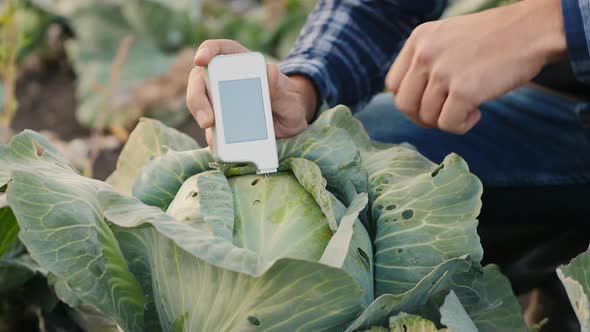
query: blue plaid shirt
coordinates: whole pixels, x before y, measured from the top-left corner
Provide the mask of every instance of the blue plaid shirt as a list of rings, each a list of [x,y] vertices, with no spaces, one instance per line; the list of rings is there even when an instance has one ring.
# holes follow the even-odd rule
[[[446,0],[320,0],[317,6],[310,16],[301,34],[287,58],[280,66],[283,74],[302,74],[310,77],[315,84],[321,98],[331,106],[342,104],[358,109],[367,103],[373,95],[383,90],[385,76],[392,62],[412,30],[421,23],[439,18],[447,4]],[[590,0],[562,0],[562,5],[569,56],[573,70],[580,81],[590,83]]]

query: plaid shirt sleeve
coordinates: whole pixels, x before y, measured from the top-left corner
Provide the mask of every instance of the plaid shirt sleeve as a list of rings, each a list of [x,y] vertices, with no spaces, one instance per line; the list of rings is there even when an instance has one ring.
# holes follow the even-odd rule
[[[419,24],[438,18],[446,6],[446,0],[320,0],[315,9],[309,17],[299,37],[287,58],[280,65],[282,72],[288,75],[302,74],[311,78],[317,88],[320,99],[324,100],[331,106],[345,104],[357,110],[368,102],[370,98],[384,88],[384,78],[393,60],[411,31]]]
[[[564,24],[570,62],[573,70],[579,80],[590,84],[590,0],[561,0]]]

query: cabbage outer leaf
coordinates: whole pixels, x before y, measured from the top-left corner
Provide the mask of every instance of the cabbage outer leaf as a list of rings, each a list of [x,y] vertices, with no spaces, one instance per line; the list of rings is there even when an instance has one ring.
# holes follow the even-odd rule
[[[198,227],[223,238],[231,241],[233,236],[234,222],[234,210],[232,192],[226,178],[220,171],[212,170],[197,174],[185,181],[166,212],[175,218],[175,219],[189,223],[194,227]]]
[[[483,253],[476,230],[477,224],[476,217],[480,211],[482,187],[480,182],[468,169],[466,164],[459,156],[452,154],[446,157],[442,164],[437,167],[413,150],[402,147],[395,147],[365,154],[363,161],[369,173],[372,217],[376,224],[375,247],[375,279],[376,295],[391,293],[398,294],[410,289],[440,264],[446,260],[468,254],[476,265],[480,263]]]
[[[130,272],[115,238],[103,219],[102,214],[96,200],[96,194],[99,189],[107,187],[104,183],[82,177],[70,168],[63,158],[39,135],[27,130],[13,138],[9,145],[0,147],[0,164],[7,166],[0,171],[0,178],[4,184],[11,177],[7,192],[7,200],[17,219],[21,230],[19,235],[22,242],[27,248],[33,259],[60,279],[64,280],[83,301],[101,310],[128,331],[142,331],[144,299],[140,286]]]
[[[571,303],[581,326],[581,331],[585,332],[590,331],[590,277],[588,271],[590,271],[590,251],[587,251],[574,258],[569,264],[560,266],[557,270],[558,275],[565,288]]]
[[[456,294],[480,331],[521,331],[526,329],[519,307],[508,281],[495,266],[487,266],[482,273],[479,266],[483,253],[476,230],[482,187],[478,179],[470,173],[464,161],[452,153],[438,166],[411,148],[403,145],[383,144],[370,140],[359,121],[353,118],[346,107],[337,107],[321,115],[318,122],[345,130],[360,149],[363,165],[369,176],[369,194],[372,219],[375,224],[370,226],[376,230],[375,278],[376,296],[389,293],[396,294],[407,292],[418,284],[441,264],[449,259],[469,255],[474,266],[469,272],[457,274],[451,270],[445,294],[452,288]],[[421,311],[420,305],[413,305],[410,312]],[[385,295],[386,299],[393,295]]]
[[[33,131],[25,130],[21,134],[14,136],[8,144],[4,145],[0,145],[0,173],[0,187],[5,186],[11,178],[11,172],[16,169],[21,170],[59,172],[74,172],[74,170],[55,148],[41,135]]]
[[[0,207],[0,258],[10,256],[14,256],[16,250],[18,246],[18,235],[19,229],[18,224],[14,215],[12,211],[9,207],[5,206],[6,207]],[[21,252],[16,252],[17,254]]]
[[[200,148],[193,138],[187,135],[167,126],[156,120],[145,118],[141,118],[138,124],[129,136],[128,140],[120,154],[117,163],[116,170],[106,181],[120,192],[126,194],[131,194],[133,184],[142,167],[149,163],[153,158],[161,156],[169,150],[182,151]]]
[[[431,296],[443,290],[447,289],[451,282],[450,277],[455,274],[461,273],[469,270],[471,263],[468,257],[465,256],[457,258],[453,258],[442,263],[434,269],[411,289],[401,294],[386,294],[379,297],[369,306],[364,311],[347,329],[346,332],[350,332],[369,328],[373,326],[386,326],[389,317],[394,316],[402,312],[411,313],[416,313],[424,306]]]
[[[355,317],[362,308],[363,290],[356,280],[340,269],[315,262],[290,258],[282,258],[269,262],[258,258],[255,252],[235,246],[232,242],[179,221],[164,213],[160,209],[144,205],[133,198],[121,196],[110,191],[102,191],[99,199],[106,208],[105,215],[107,219],[121,227],[135,227],[147,224],[153,226],[154,234],[151,242],[147,243],[155,281],[154,285],[160,319],[165,331],[171,331],[175,321],[185,314],[184,331],[227,330],[248,331],[252,330],[281,331],[289,330],[314,331],[342,327]],[[289,318],[285,318],[284,312],[290,312]],[[203,301],[194,301],[195,297]]]
[[[23,285],[37,273],[44,275],[48,272],[42,268],[24,252],[24,248],[18,240],[19,227],[15,217],[11,209],[0,201],[0,294],[14,289]],[[0,199],[2,199],[3,194],[1,194]]]
[[[250,250],[263,259],[269,262],[281,257],[287,257],[318,261],[332,235],[329,225],[322,211],[317,205],[314,199],[299,183],[293,174],[285,172],[280,172],[267,178],[255,175],[245,175],[229,178],[229,182],[232,189],[234,204],[236,208],[234,236],[233,241],[236,246]]]
[[[156,206],[164,210],[166,210],[185,180],[194,175],[210,169],[209,164],[213,159],[208,148],[184,151],[168,151],[162,156],[155,159],[141,170],[133,185],[132,194],[146,204],[152,206]]]
[[[478,332],[478,329],[469,316],[454,291],[451,291],[445,298],[444,302],[440,309],[441,317],[441,323],[450,329],[455,332]]]
[[[351,137],[344,129],[332,126],[325,121],[316,121],[308,129],[293,138],[277,140],[277,146],[279,161],[282,162],[290,158],[303,158],[313,162],[320,168],[323,176],[327,180],[328,188],[332,193],[337,194],[341,192],[340,183],[344,180],[349,180],[355,187],[357,192],[367,192],[367,176],[366,172],[361,165],[360,152]],[[332,111],[328,111],[319,117],[320,119],[332,113]],[[343,202],[348,205],[351,202]]]
[[[521,308],[516,297],[513,292],[509,281],[500,271],[496,265],[488,265],[482,270],[479,268],[472,268],[469,272],[451,276],[452,284],[448,286],[457,296],[469,316],[477,327],[478,331],[483,332],[505,331],[510,332],[527,331],[528,329],[521,313]]]
[[[315,163],[303,158],[290,158],[283,162],[284,167],[289,168],[293,173],[303,188],[312,195],[318,205],[326,218],[331,230],[335,232],[338,227],[334,213],[332,203],[332,195],[326,189],[327,182],[324,178],[320,169]]]

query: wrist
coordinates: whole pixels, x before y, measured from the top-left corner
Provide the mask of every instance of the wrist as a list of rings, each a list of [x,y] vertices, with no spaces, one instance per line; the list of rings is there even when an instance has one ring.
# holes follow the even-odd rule
[[[565,33],[564,23],[561,6],[561,0],[530,0],[521,2],[524,7],[525,14],[532,18],[531,24],[531,28],[537,30],[535,43],[538,54],[544,59],[545,63],[553,62],[565,58],[567,54],[567,45]]]
[[[318,107],[318,93],[316,88],[314,84],[310,78],[304,75],[295,74],[297,75],[288,76],[292,79],[303,99],[303,104],[305,111],[305,116],[308,123],[311,123],[313,120]]]

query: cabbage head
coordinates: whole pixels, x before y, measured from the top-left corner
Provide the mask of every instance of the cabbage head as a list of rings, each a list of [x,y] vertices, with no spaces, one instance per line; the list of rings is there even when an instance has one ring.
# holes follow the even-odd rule
[[[35,262],[50,273],[57,296],[73,308],[84,306],[98,311],[126,331],[324,331],[405,330],[410,323],[430,330],[477,331],[523,331],[527,330],[509,283],[496,266],[481,266],[483,252],[476,232],[482,186],[459,156],[451,154],[438,166],[407,145],[390,145],[373,142],[347,108],[341,106],[324,112],[308,129],[296,137],[277,141],[280,164],[279,172],[268,176],[257,175],[249,165],[214,163],[208,148],[199,148],[193,139],[154,120],[142,119],[121,153],[116,170],[106,182],[81,177],[42,136],[26,130],[0,149],[0,185],[6,193],[6,206],[18,221],[20,239]]]

